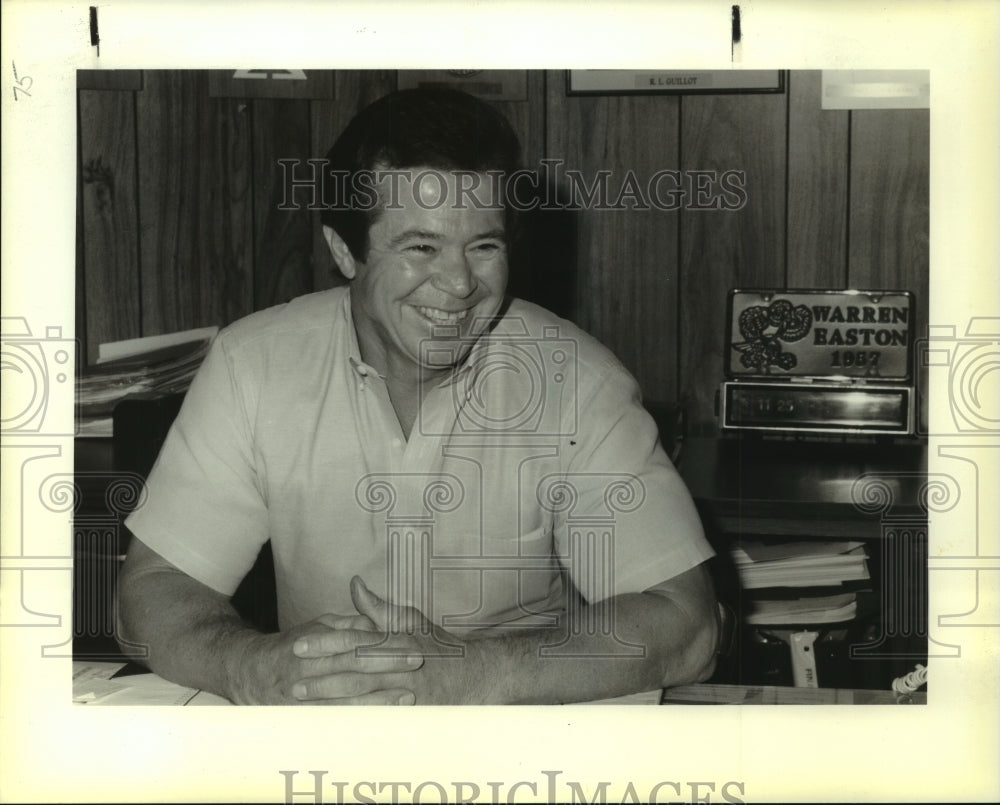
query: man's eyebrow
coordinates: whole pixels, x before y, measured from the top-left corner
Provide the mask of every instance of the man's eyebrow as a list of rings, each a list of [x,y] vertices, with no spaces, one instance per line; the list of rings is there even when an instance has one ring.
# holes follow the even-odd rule
[[[507,235],[505,229],[501,228],[497,228],[477,235],[469,240],[471,241],[491,239],[506,240]]]
[[[439,241],[446,237],[441,233],[419,229],[410,229],[402,232],[392,238],[389,242],[390,247],[396,246],[406,241],[413,239],[417,239]],[[476,235],[469,239],[469,242],[491,239],[506,240],[506,231],[502,228],[496,228]]]
[[[412,239],[420,239],[441,240],[444,236],[440,233],[418,229],[410,229],[402,232],[391,239],[389,243],[390,246],[395,246],[405,241]]]

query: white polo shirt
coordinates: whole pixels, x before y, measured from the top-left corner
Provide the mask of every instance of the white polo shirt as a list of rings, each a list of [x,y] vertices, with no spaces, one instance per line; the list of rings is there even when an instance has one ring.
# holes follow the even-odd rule
[[[514,300],[496,327],[478,341],[462,367],[428,393],[408,440],[404,437],[381,378],[361,361],[350,311],[349,288],[335,288],[254,314],[221,331],[194,381],[149,478],[147,501],[126,520],[136,537],[188,574],[223,594],[232,594],[269,538],[274,555],[280,626],[284,629],[325,613],[354,614],[348,583],[358,573],[374,591],[398,603],[417,606],[435,622],[461,635],[475,629],[545,625],[576,589],[587,602],[640,591],[691,568],[712,555],[689,494],[658,443],[656,425],[640,404],[637,384],[608,350],[570,323],[530,303]]]

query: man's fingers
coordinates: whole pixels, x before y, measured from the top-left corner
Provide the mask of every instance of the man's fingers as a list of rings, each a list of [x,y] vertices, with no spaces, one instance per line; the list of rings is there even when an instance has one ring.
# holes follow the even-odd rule
[[[397,691],[396,700],[406,690],[393,683],[397,677],[393,674],[373,674],[349,672],[301,679],[292,686],[291,693],[294,698],[302,702],[326,703],[331,700],[356,699],[388,691]],[[384,701],[385,704],[402,704],[402,701]]]
[[[363,616],[367,616],[380,630],[387,631],[389,626],[388,621],[388,603],[369,590],[362,579],[358,576],[354,576],[351,581],[350,588],[352,600],[359,613]]]
[[[371,632],[379,631],[370,618],[364,615],[354,615],[350,616],[339,616],[324,622],[335,630],[355,630]]]
[[[353,654],[355,649],[364,645],[372,645],[384,641],[384,637],[377,632],[359,629],[342,628],[329,631],[319,632],[302,636],[296,639],[292,647],[293,654],[300,658],[315,658],[346,653]]]
[[[330,655],[325,654],[314,658],[302,658],[303,663],[301,671],[303,677],[320,677],[331,674],[342,673],[359,673],[372,674],[394,672],[405,672],[417,670],[424,664],[423,656],[415,652],[408,652],[402,648],[385,650],[384,646],[373,649],[363,646],[351,651]]]
[[[316,701],[301,701],[300,704],[331,706],[382,705],[392,706],[397,705],[415,705],[415,696],[412,691],[401,689],[390,689],[371,692],[364,695]]]
[[[358,575],[351,579],[350,590],[352,599],[359,613],[371,619],[378,630],[389,632],[412,633],[422,626],[426,618],[414,607],[393,605],[371,591]]]
[[[424,657],[416,648],[398,640],[390,642],[384,634],[368,631],[343,629],[319,633],[299,638],[294,643],[292,649],[295,656],[307,663],[303,668],[303,676],[316,677],[334,673],[352,672],[367,673],[405,672],[419,669],[424,663]]]

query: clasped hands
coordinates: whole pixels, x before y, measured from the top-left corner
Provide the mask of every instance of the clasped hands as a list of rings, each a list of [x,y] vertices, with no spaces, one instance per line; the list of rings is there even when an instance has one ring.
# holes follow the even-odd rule
[[[468,703],[471,692],[466,660],[468,643],[432,624],[417,608],[392,605],[369,590],[359,576],[351,579],[350,592],[358,614],[349,616],[327,614],[282,633],[266,636],[271,649],[263,659],[263,686],[253,698],[268,703],[340,705],[371,705]]]

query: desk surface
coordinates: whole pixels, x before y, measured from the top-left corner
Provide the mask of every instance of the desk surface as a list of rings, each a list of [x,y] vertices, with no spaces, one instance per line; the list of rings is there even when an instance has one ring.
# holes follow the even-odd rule
[[[702,684],[685,686],[586,703],[604,705],[712,704],[735,705],[786,704],[858,705],[871,704],[926,704],[926,694],[923,690],[903,698],[890,691]],[[75,661],[73,665],[73,691],[74,703],[93,706],[232,706],[229,701],[216,695],[171,683],[152,673],[132,674],[125,676],[114,676],[126,665],[122,663],[94,663]]]
[[[919,691],[906,696],[900,696],[892,691],[855,689],[809,688],[710,684],[701,684],[672,688],[663,692],[661,704],[714,704],[747,705],[787,704],[792,705],[815,704],[831,705],[906,704],[926,704],[926,691]]]

